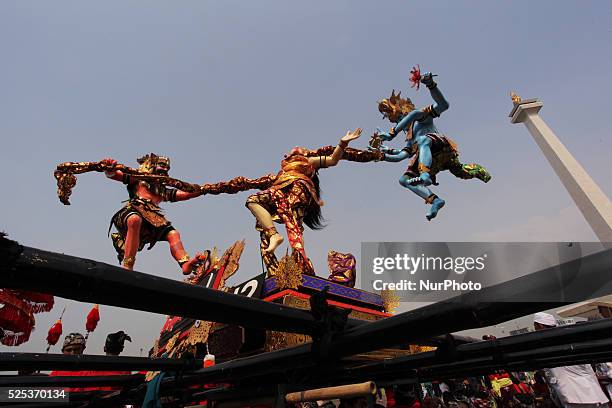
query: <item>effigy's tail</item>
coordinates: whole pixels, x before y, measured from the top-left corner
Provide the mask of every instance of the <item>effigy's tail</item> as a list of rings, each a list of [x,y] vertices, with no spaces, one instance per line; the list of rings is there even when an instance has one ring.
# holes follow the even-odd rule
[[[450,172],[457,177],[463,179],[469,179],[476,178],[486,183],[491,180],[491,176],[487,169],[480,165],[475,163],[466,164],[462,164],[458,160],[450,166],[449,169]]]

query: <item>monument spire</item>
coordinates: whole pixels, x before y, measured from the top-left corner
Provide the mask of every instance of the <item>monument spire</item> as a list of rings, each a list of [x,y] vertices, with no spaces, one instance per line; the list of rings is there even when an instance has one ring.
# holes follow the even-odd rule
[[[538,113],[544,104],[537,99],[521,99],[515,92],[510,93],[514,106],[510,113],[511,123],[524,123],[546,158],[592,229],[603,244],[608,248],[612,246],[612,205],[609,199],[575,158],[571,154],[545,122]]]

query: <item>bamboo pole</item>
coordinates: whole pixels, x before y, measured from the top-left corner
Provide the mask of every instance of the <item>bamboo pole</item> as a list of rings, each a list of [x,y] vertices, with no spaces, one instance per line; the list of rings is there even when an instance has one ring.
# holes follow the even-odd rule
[[[331,387],[322,388],[290,393],[286,395],[285,400],[288,403],[293,403],[334,399],[362,397],[368,396],[376,394],[377,388],[375,383],[371,381],[368,381],[363,383],[353,384]]]

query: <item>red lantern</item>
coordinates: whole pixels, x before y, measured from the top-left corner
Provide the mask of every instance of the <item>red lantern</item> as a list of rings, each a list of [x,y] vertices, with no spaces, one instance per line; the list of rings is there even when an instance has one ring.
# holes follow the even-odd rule
[[[95,330],[100,319],[99,310],[99,306],[97,303],[90,311],[87,316],[86,323],[85,328],[86,326],[87,333],[86,338],[88,337],[89,333],[94,331]]]
[[[48,334],[46,339],[48,344],[46,352],[47,351],[48,352],[51,346],[55,345],[58,341],[62,334],[63,329],[62,326],[62,320],[60,317],[53,325],[50,329],[49,328]]]

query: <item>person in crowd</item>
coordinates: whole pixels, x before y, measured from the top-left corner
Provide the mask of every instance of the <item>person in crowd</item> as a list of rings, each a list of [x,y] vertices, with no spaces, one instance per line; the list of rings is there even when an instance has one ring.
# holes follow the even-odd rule
[[[603,391],[597,379],[597,377],[592,367],[588,364],[582,364],[569,366],[549,368],[544,369],[544,375],[551,391],[551,396],[557,406],[565,408],[590,408],[607,407],[610,401]],[[536,331],[549,329],[557,326],[557,322],[554,316],[548,313],[539,312],[534,315],[534,327]]]
[[[107,356],[119,356],[124,349],[124,344],[126,340],[131,342],[131,338],[123,331],[120,331],[108,334],[104,346],[104,351]],[[130,371],[123,371],[117,370],[115,371],[89,371],[87,375],[98,376],[129,375],[133,373]],[[113,387],[97,387],[96,390],[107,391],[116,390],[119,388]]]
[[[70,333],[65,338],[62,347],[62,354],[67,355],[82,355],[86,347],[86,338],[80,333]],[[89,371],[65,371],[55,370],[50,373],[50,376],[84,376],[88,375]],[[67,388],[71,392],[87,391],[89,389],[83,388]]]
[[[131,337],[123,331],[119,331],[117,332],[108,334],[105,342],[104,351],[107,356],[119,356],[124,349],[124,344],[126,340],[131,342]]]

